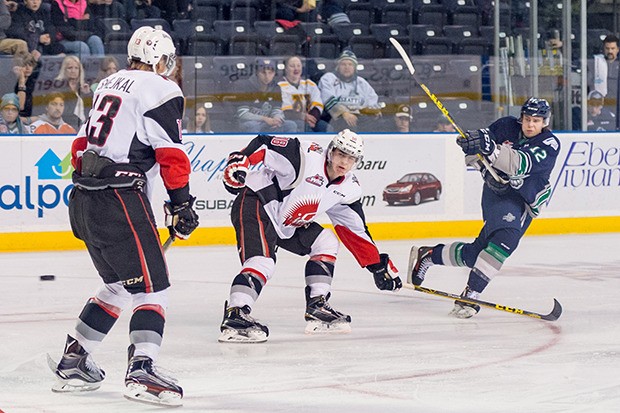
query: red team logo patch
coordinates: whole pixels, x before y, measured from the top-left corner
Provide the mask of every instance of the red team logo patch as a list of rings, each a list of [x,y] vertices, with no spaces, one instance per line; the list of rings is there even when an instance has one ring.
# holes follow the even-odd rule
[[[323,152],[323,148],[317,143],[314,142],[309,146],[308,151],[309,152],[311,151],[321,153]]]
[[[271,144],[275,146],[286,147],[288,143],[289,139],[287,138],[275,137],[271,140]]]
[[[302,198],[290,204],[283,216],[284,216],[284,224],[287,226],[300,227],[312,222],[317,212],[319,204],[319,199]]]

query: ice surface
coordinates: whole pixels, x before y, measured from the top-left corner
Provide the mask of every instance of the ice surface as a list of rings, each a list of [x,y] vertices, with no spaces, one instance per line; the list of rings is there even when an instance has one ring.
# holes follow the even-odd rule
[[[234,247],[172,247],[168,253],[173,286],[159,365],[178,378],[185,391],[183,412],[358,412],[617,412],[620,408],[620,279],[619,234],[527,237],[480,298],[485,300],[543,313],[551,311],[554,296],[563,304],[564,314],[554,323],[484,308],[473,319],[461,320],[448,317],[452,301],[409,290],[392,293],[376,290],[370,274],[359,266],[343,247],[337,264],[331,305],[353,317],[351,335],[312,336],[304,335],[304,258],[280,251],[277,270],[254,308],[253,315],[269,325],[271,334],[266,344],[222,344],[217,342],[224,301],[239,266]],[[0,408],[5,412],[151,412],[159,409],[125,400],[122,396],[130,313],[126,311],[94,357],[106,371],[107,377],[99,391],[81,394],[56,394],[49,391],[54,379],[45,362],[46,352],[59,359],[67,332],[71,332],[82,306],[100,284],[86,251],[71,252],[0,254],[0,278],[2,289],[0,304]],[[458,294],[464,286],[468,271],[456,268],[432,267],[423,285]],[[433,244],[439,240],[379,242],[380,249],[389,253],[403,273],[411,244]],[[56,281],[40,281],[41,274],[56,274]]]

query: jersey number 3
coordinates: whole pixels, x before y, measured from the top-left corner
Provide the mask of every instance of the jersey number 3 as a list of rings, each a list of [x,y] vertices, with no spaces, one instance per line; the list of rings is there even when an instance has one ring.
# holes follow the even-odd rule
[[[121,97],[110,95],[104,95],[93,105],[95,112],[90,118],[88,122],[87,131],[88,142],[95,145],[100,146],[104,145],[110,133],[112,127],[114,123],[114,119],[118,113],[122,102]],[[90,124],[94,119],[95,125]]]

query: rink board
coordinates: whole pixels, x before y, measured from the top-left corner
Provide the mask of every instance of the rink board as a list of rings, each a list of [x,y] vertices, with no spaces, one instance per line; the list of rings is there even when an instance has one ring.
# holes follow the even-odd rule
[[[356,167],[355,172],[363,188],[363,203],[367,221],[374,238],[378,240],[462,236],[475,236],[481,227],[480,197],[482,185],[479,172],[464,167],[461,150],[454,142],[455,134],[364,134],[366,147],[364,159]],[[71,235],[68,219],[67,204],[71,187],[70,146],[73,138],[66,136],[25,136],[0,139],[0,251],[64,250],[82,248],[82,244]],[[530,228],[529,234],[551,234],[609,232],[620,232],[620,190],[620,133],[558,133],[562,146],[551,180],[553,194],[550,203]],[[233,197],[222,187],[221,176],[227,153],[244,147],[253,135],[222,134],[218,135],[188,135],[183,138],[193,168],[190,182],[192,194],[197,197],[196,206],[201,226],[184,245],[234,244],[234,234],[228,218]],[[419,205],[400,204],[388,205],[382,198],[383,188],[410,172],[432,173],[443,184],[440,200],[426,199]],[[163,202],[167,198],[162,182],[154,182],[152,199],[157,221],[163,223]],[[301,139],[315,140],[326,147],[331,135],[301,134]],[[323,215],[317,221],[327,224],[328,220]]]

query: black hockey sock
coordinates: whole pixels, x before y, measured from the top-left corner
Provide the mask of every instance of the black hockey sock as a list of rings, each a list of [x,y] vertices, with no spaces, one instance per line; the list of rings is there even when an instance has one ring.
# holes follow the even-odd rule
[[[307,261],[305,268],[305,275],[306,285],[310,286],[310,285],[318,283],[331,285],[335,268],[335,258],[327,259],[327,257],[313,257]]]
[[[444,263],[442,257],[442,252],[445,245],[443,244],[437,244],[436,246],[432,247],[431,260],[433,264],[438,265],[444,265]]]
[[[162,313],[161,307],[152,305],[143,305],[136,308],[131,318],[129,327],[130,333],[130,340],[131,344],[135,345],[136,354],[141,355],[146,355],[153,359],[157,357],[157,352],[153,352],[153,348],[158,349],[161,345],[164,331],[165,319]]]
[[[80,343],[88,352],[92,352],[95,346],[102,341],[109,332],[117,320],[120,315],[104,307],[106,303],[99,303],[97,299],[90,299],[83,309],[79,316],[79,320],[76,326],[76,330],[81,337]]]
[[[476,292],[481,293],[487,286],[490,281],[491,280],[481,273],[482,272],[475,267],[470,270],[467,284],[470,289]]]

